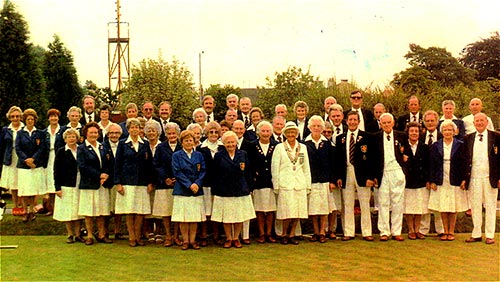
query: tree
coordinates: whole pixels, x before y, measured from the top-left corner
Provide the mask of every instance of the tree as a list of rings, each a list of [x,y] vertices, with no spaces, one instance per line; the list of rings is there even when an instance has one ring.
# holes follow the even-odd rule
[[[405,92],[411,95],[423,95],[430,94],[437,85],[437,81],[434,80],[431,72],[426,69],[419,66],[413,66],[399,73],[394,74],[394,78],[392,82],[393,85],[401,89]]]
[[[432,79],[439,83],[441,86],[450,87],[461,83],[467,86],[471,86],[475,81],[476,72],[475,71],[460,64],[458,60],[451,55],[445,48],[433,47],[425,48],[413,43],[409,45],[410,50],[404,57],[408,60],[411,67],[419,67],[430,72]]]
[[[210,95],[214,98],[215,102],[214,117],[224,116],[227,109],[226,104],[226,99],[227,95],[231,94],[235,94],[239,96],[241,92],[240,88],[230,85],[224,85],[222,88],[220,84],[212,85],[207,89],[206,89],[204,95]]]
[[[73,58],[70,51],[66,48],[57,35],[54,35],[54,40],[48,46],[48,51],[45,52],[43,68],[43,74],[45,78],[47,96],[50,100],[52,108],[58,109],[64,113],[72,106],[79,105],[81,104],[82,94],[82,89],[78,83],[77,73],[73,63]]]
[[[280,73],[276,71],[274,79],[267,77],[266,80],[266,86],[262,87],[258,87],[259,94],[259,98],[256,104],[258,106],[263,110],[266,116],[270,117],[274,116],[274,107],[278,104],[285,104],[289,109],[292,109],[295,102],[301,100],[306,101],[308,104],[310,113],[318,113],[322,112],[323,106],[323,101],[326,96],[327,91],[322,81],[310,74],[309,69],[305,72],[300,68],[294,66],[289,68],[285,71]]]
[[[491,37],[469,44],[462,50],[460,59],[459,60],[465,67],[473,69],[478,72],[478,80],[482,81],[491,78],[500,79],[500,34],[497,30]]]
[[[174,59],[171,63],[164,61],[161,57],[157,60],[147,59],[140,61],[138,65],[134,65],[131,70],[132,74],[130,79],[127,84],[127,87],[120,97],[121,109],[129,102],[134,102],[140,107],[146,101],[151,101],[154,105],[158,105],[163,101],[170,101],[173,111],[172,116],[184,125],[189,124],[192,120],[192,111],[199,106],[199,98],[194,89],[194,85],[192,75],[184,64]]]
[[[35,109],[41,117],[45,117],[45,111],[47,108],[47,100],[45,96],[43,79],[40,62],[38,58],[43,49],[33,47],[28,41],[28,28],[23,16],[16,12],[15,5],[6,0],[0,14],[0,112],[5,114],[12,105],[20,106],[23,110],[29,107]],[[5,119],[3,114],[1,119]]]
[[[105,104],[109,105],[113,110],[118,106],[118,98],[121,93],[115,92],[114,94],[109,87],[99,88],[92,80],[87,80],[83,87],[83,95],[90,95],[94,97],[96,101],[96,106],[100,105]]]

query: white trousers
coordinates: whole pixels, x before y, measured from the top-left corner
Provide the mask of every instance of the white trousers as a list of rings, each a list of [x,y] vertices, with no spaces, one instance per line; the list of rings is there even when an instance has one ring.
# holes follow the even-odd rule
[[[378,194],[379,198],[378,228],[381,236],[385,235],[387,236],[391,235],[396,236],[401,235],[402,224],[403,220],[404,203],[405,176],[401,168],[396,170],[386,171],[383,172],[382,181],[380,185]],[[392,214],[390,215],[391,210]]]
[[[434,216],[434,223],[435,229],[437,234],[441,234],[444,233],[444,229],[441,217],[440,212],[436,211],[430,211],[430,213],[422,215],[420,228],[419,232],[425,235],[429,234],[431,222],[431,212]]]
[[[345,210],[344,219],[344,236],[355,237],[355,225],[354,206],[356,193],[360,204],[361,212],[361,228],[363,237],[372,236],[372,230],[370,206],[371,188],[367,187],[360,187],[356,180],[354,168],[348,165],[347,171],[345,188],[342,191],[344,202],[344,212]]]
[[[469,187],[469,195],[471,199],[471,206],[473,225],[472,238],[480,238],[482,233],[481,231],[483,218],[482,211],[483,203],[485,208],[485,232],[486,238],[494,238],[495,233],[496,215],[496,205],[498,193],[498,189],[491,187],[488,177],[484,178],[472,178]]]

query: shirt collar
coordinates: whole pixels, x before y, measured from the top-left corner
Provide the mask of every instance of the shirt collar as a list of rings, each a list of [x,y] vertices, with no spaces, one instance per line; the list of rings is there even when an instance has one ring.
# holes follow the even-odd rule
[[[314,139],[312,139],[312,134],[311,134],[307,136],[305,140],[306,141],[314,141]],[[322,135],[321,134],[320,141],[328,141],[328,139]]]
[[[133,141],[130,135],[129,135],[125,142],[126,143],[128,143],[133,142]],[[144,143],[143,139],[139,137],[138,139],[138,143],[142,143],[142,144]]]

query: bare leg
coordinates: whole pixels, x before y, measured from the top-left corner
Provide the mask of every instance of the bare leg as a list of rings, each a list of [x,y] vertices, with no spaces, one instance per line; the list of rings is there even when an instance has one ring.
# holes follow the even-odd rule
[[[448,223],[449,225],[448,234],[453,235],[454,235],[455,225],[456,223],[457,213],[448,213]]]
[[[273,212],[267,212],[266,217],[266,234],[267,236],[271,236],[272,234],[272,229],[274,225],[274,219],[275,213]]]
[[[93,237],[93,227],[94,223],[93,221],[93,217],[87,216],[85,216],[85,223],[87,231],[87,238],[92,239]]]
[[[80,236],[81,222],[80,220],[73,220],[75,221],[71,221],[73,229],[73,235],[77,237],[79,237]]]
[[[313,225],[313,229],[314,235],[318,235],[320,231],[319,230],[319,217],[316,215],[311,215],[310,217],[312,220]],[[291,233],[294,234],[296,233]]]
[[[193,244],[197,241],[195,241],[196,237],[197,227],[198,223],[194,222],[191,222],[187,225],[189,225],[189,243]]]
[[[162,219],[166,234],[166,239],[172,240],[171,239],[171,217],[163,217]]]
[[[238,239],[242,229],[243,225],[243,223],[234,223],[234,232],[233,236],[234,240],[237,240]]]
[[[140,240],[142,226],[143,224],[144,215],[135,215],[134,221],[134,225],[136,240]]]
[[[12,200],[15,208],[16,207],[23,206],[22,203],[22,197],[19,197],[18,194],[18,190],[11,190]]]
[[[106,234],[105,221],[105,217],[103,216],[98,216],[96,220],[97,224],[98,231],[99,237],[100,238],[104,238]]]
[[[413,214],[406,214],[405,217],[407,224],[409,230],[408,233],[415,233],[415,218]]]
[[[443,222],[444,233],[445,235],[449,234],[449,226],[448,213],[446,212],[441,212],[441,218]]]
[[[290,228],[289,237],[291,238],[295,236],[295,232],[298,222],[299,219],[294,218],[296,219],[291,219],[290,222]]]
[[[115,214],[114,217],[114,234],[116,235],[117,233],[121,233],[120,230],[121,230],[121,226],[122,216],[121,214]]]
[[[233,240],[232,233],[232,224],[230,223],[224,223],[223,225],[226,236],[226,240]]]
[[[320,215],[319,218],[319,234],[321,235],[325,235],[325,231],[328,219],[328,215]]]
[[[64,223],[66,224],[65,225],[68,236],[72,236],[73,235],[73,231],[72,226],[73,228],[72,223],[72,221],[68,221]]]
[[[418,232],[419,229],[420,231],[420,227],[422,215],[414,215],[414,229],[415,231],[413,232]]]
[[[266,216],[264,212],[256,212],[257,221],[259,233],[260,236],[263,236],[265,233],[265,229],[264,231],[265,225],[265,220],[266,222],[265,216]]]
[[[290,225],[291,219],[286,219],[282,220],[282,235],[283,237],[287,237],[288,231]],[[290,234],[294,235],[295,233],[295,229],[294,232],[290,232]]]
[[[129,241],[135,241],[139,238],[136,238],[135,232],[134,221],[134,215],[130,214],[127,214],[126,217],[126,222],[127,228],[129,235]]]
[[[183,243],[185,244],[189,243],[189,223],[185,222],[180,222],[179,225],[181,234],[182,234],[183,239]]]

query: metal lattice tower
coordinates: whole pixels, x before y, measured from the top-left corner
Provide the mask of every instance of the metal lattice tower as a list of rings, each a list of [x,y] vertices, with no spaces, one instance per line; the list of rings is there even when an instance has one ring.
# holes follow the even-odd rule
[[[121,14],[120,13],[120,0],[116,0],[116,14],[117,12],[116,22],[108,22],[108,69],[109,87],[111,91],[121,91],[124,87],[124,82],[130,78],[130,67],[129,63],[130,59],[129,44],[130,39],[129,36],[129,23],[120,21]],[[124,31],[126,35],[122,35]]]

